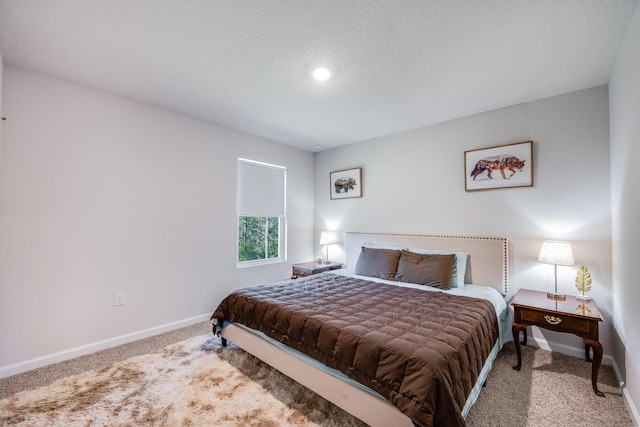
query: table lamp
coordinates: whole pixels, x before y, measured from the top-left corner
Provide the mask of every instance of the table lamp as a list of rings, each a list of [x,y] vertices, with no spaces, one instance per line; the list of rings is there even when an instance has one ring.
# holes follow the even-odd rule
[[[320,236],[320,240],[319,244],[322,245],[326,246],[326,253],[327,255],[325,259],[325,263],[328,264],[330,263],[328,253],[328,249],[329,245],[335,244],[338,241],[336,233],[331,231],[322,231]]]
[[[565,294],[558,293],[557,282],[557,265],[570,266],[575,264],[570,243],[566,241],[561,241],[547,240],[543,242],[538,258],[538,261],[544,263],[554,265],[555,289],[553,293],[547,293],[547,298],[561,300],[566,298]]]

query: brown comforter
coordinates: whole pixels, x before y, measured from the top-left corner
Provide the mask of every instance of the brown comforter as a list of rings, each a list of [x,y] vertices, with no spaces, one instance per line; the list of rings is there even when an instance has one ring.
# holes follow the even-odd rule
[[[257,330],[326,364],[378,392],[420,426],[465,426],[461,411],[498,336],[498,328],[494,307],[489,301],[401,287],[325,273],[291,281],[240,289],[226,297],[214,312],[211,318],[236,322]]]

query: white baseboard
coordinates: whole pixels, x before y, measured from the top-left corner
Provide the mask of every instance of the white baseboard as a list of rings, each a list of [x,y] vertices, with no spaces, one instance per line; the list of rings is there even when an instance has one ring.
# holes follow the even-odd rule
[[[131,333],[73,348],[31,359],[13,364],[0,367],[0,378],[4,378],[44,366],[81,356],[141,339],[191,325],[200,322],[209,320],[210,313],[201,315]]]
[[[625,383],[622,379],[622,375],[616,362],[614,358],[612,365],[617,379],[619,383],[619,386],[622,393],[625,404],[628,410],[633,421],[636,426],[640,425],[640,414],[629,394]]]
[[[527,343],[544,350],[553,351],[572,356],[580,358],[585,358],[585,352],[584,347],[578,348],[555,342],[545,340],[534,337],[530,334],[528,338]],[[602,365],[613,365],[613,357],[604,353],[602,361]],[[620,380],[619,372],[616,372],[619,382]]]
[[[634,423],[634,425],[639,426],[640,424],[640,414],[638,411],[631,398],[625,385],[623,383],[621,387],[624,401],[628,409]]]

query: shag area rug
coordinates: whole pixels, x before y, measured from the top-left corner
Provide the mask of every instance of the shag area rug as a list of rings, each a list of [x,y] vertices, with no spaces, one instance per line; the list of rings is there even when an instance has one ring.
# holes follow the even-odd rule
[[[0,400],[0,426],[274,426],[365,426],[362,422],[232,344],[225,348],[220,348],[220,338],[208,335],[199,335],[157,351],[130,358],[107,367],[67,377],[36,389],[19,392]],[[582,359],[527,346],[523,347],[523,366],[520,372],[514,371],[515,353],[513,343],[507,343],[495,360],[486,385],[467,417],[467,427],[506,426],[577,426],[586,427],[634,425],[624,403],[612,366],[601,366],[598,386],[606,398],[596,396],[591,389],[591,364]]]
[[[360,421],[231,344],[226,348],[221,348],[220,339],[210,335],[193,338],[167,347],[159,351],[128,359],[105,368],[65,378],[35,390],[17,393],[0,401],[0,425],[5,426],[259,426],[365,426]]]

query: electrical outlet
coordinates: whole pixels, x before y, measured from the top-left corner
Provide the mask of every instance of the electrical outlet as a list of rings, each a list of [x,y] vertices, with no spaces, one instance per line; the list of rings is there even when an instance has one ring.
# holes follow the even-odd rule
[[[114,306],[120,306],[125,304],[125,292],[115,292],[114,297]]]

